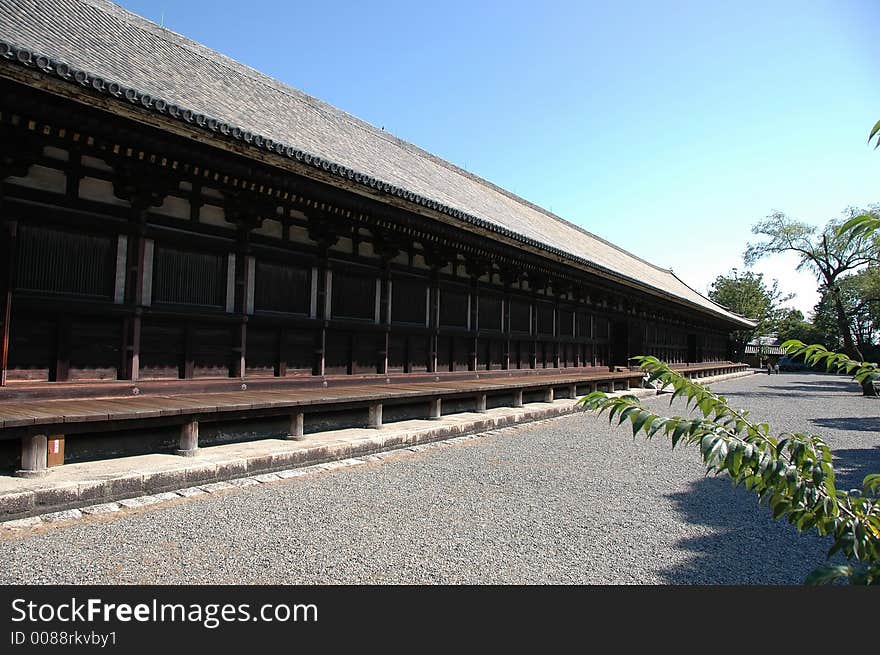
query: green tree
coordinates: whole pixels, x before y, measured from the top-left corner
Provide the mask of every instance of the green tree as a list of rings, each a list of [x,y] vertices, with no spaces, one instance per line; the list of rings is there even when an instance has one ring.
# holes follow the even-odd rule
[[[878,251],[877,238],[872,230],[846,234],[839,231],[846,220],[877,212],[874,208],[867,211],[851,208],[845,211],[845,220],[830,220],[820,232],[816,227],[793,219],[778,211],[752,227],[753,234],[766,237],[763,241],[748,244],[744,256],[745,266],[750,266],[766,256],[779,253],[794,252],[799,258],[798,270],[810,270],[815,274],[819,283],[829,294],[842,344],[842,350],[852,359],[862,361],[864,357],[855,340],[838,281],[848,274],[859,270],[876,261],[875,255]],[[865,395],[875,395],[872,387],[866,384],[863,388]]]
[[[838,283],[836,297],[840,299],[847,321],[848,328],[860,353],[864,356],[875,355],[877,330],[880,325],[880,268],[875,265],[851,275],[841,278]],[[843,349],[843,336],[840,331],[835,304],[836,296],[823,287],[820,300],[815,307],[813,320],[817,334],[809,338],[790,336],[808,343],[822,343],[835,350]]]
[[[711,283],[708,295],[715,302],[739,314],[756,321],[757,325],[754,329],[734,331],[731,335],[734,359],[738,360],[742,358],[746,343],[756,337],[764,336],[775,332],[781,310],[780,304],[790,299],[792,295],[783,295],[778,289],[777,280],[768,286],[764,280],[763,274],[750,271],[742,272],[734,269],[727,275],[720,275]]]
[[[781,311],[777,320],[776,331],[779,341],[786,341],[795,339],[809,343],[822,342],[823,333],[811,322],[806,320],[803,314],[800,310],[792,308],[786,308]]]

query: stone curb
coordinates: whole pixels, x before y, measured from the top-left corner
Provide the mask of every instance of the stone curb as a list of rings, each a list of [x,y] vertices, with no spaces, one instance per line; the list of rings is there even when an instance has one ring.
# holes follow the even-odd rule
[[[246,486],[266,484],[316,472],[381,460],[397,451],[406,449],[414,452],[490,434],[495,430],[547,420],[580,411],[579,406],[568,399],[537,407],[511,408],[507,414],[476,418],[465,423],[431,426],[406,432],[393,432],[393,423],[385,436],[380,429],[375,437],[284,452],[267,452],[245,458],[237,457],[211,462],[199,462],[196,458],[187,467],[164,471],[133,472],[107,479],[62,483],[56,486],[0,494],[0,531],[28,529],[42,524],[80,519],[83,515],[109,514],[177,499],[222,492]],[[701,385],[751,375],[755,371],[743,371],[698,379]],[[645,396],[662,393],[652,389],[632,389],[611,394]]]
[[[290,472],[317,465],[338,466],[340,462],[395,450],[416,447],[426,443],[455,439],[462,436],[563,416],[581,410],[571,399],[562,399],[551,404],[535,403],[523,408],[510,408],[505,414],[475,418],[467,422],[439,425],[433,422],[426,427],[405,432],[394,430],[394,424],[390,424],[371,437],[280,452],[265,451],[246,458],[236,457],[207,462],[194,458],[188,461],[186,466],[170,470],[146,471],[132,471],[122,475],[96,480],[68,481],[51,486],[0,493],[0,526],[9,526],[9,522],[23,526],[34,517],[42,517],[47,522],[77,518],[83,514],[111,513],[129,507],[150,504],[152,499],[165,493],[180,497],[182,491],[191,496],[271,481],[262,477],[273,474],[283,479],[295,476]],[[645,396],[657,393],[652,389],[633,389],[613,393],[617,395],[633,394]]]

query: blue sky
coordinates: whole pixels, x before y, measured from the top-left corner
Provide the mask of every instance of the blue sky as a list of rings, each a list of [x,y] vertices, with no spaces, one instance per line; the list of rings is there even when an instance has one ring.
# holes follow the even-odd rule
[[[582,2],[348,2],[319,2],[123,0],[120,4],[362,118],[494,182],[659,265],[670,268],[703,293],[714,276],[739,266],[752,224],[777,209],[816,225],[849,207],[880,202],[880,152],[866,146],[867,131],[880,117],[880,2]],[[798,297],[792,304],[807,312],[816,300],[812,276],[795,273],[793,259],[779,256],[756,267]]]

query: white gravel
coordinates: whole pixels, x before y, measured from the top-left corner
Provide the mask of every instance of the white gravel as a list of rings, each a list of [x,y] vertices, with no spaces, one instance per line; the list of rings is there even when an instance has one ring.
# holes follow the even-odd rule
[[[779,523],[744,490],[734,489],[726,479],[706,478],[695,450],[672,450],[663,439],[633,441],[626,428],[610,428],[606,419],[583,414],[507,429],[440,447],[365,459],[361,464],[244,487],[225,486],[214,493],[35,529],[0,540],[0,583],[468,583],[701,584],[798,583],[823,559],[828,541]],[[880,472],[880,401],[859,396],[857,387],[842,377],[784,374],[760,375],[718,383],[714,388],[777,428],[825,434],[839,458],[844,485],[857,483],[868,471]],[[666,396],[646,401],[664,407]]]

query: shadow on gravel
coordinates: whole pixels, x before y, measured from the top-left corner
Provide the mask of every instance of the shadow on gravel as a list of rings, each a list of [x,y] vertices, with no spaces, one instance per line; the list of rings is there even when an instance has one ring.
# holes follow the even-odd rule
[[[837,417],[833,418],[821,418],[809,419],[810,422],[820,427],[844,431],[856,431],[877,432],[880,436],[880,417]]]
[[[785,385],[784,390],[805,391],[813,393],[818,392],[851,393],[861,394],[861,387],[854,382],[849,381],[841,383],[829,383],[823,384],[815,383]]]
[[[780,387],[778,391],[759,391],[755,390],[739,391],[718,391],[727,398],[735,398],[739,397],[748,398],[762,397],[775,398],[783,397],[789,398],[823,397],[828,394],[817,393],[816,388],[810,388],[810,392],[796,391],[792,391],[793,386]]]
[[[688,560],[660,572],[666,582],[672,584],[801,584],[809,572],[824,561],[830,542],[813,533],[800,533],[787,523],[774,521],[767,507],[757,503],[757,498],[741,488],[734,488],[726,477],[704,479],[691,483],[689,491],[666,496],[689,524],[707,526],[706,535],[679,540],[676,547],[690,554]]]
[[[864,477],[873,473],[880,473],[880,445],[872,448],[852,449],[841,450],[833,449],[836,477],[835,484],[839,490],[861,489]]]

